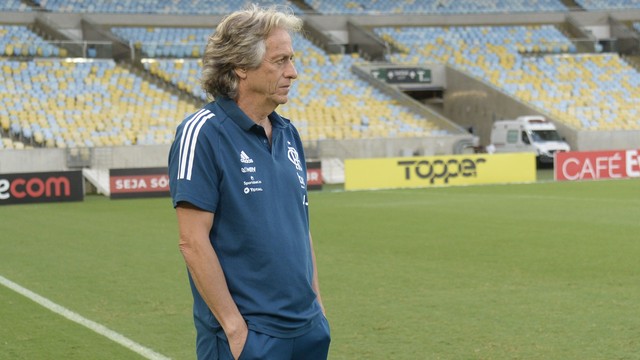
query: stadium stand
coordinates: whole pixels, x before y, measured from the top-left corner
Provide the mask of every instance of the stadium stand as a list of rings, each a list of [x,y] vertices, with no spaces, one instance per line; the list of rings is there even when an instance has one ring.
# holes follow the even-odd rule
[[[0,5],[0,11],[20,11],[18,12],[27,11],[32,11],[31,7],[22,1],[20,0],[4,0]]]
[[[640,130],[636,109],[640,96],[637,85],[640,75],[636,70],[627,64],[616,54],[575,54],[576,50],[572,42],[555,27],[550,25],[530,26],[500,26],[376,28],[375,32],[384,39],[394,44],[404,52],[391,55],[389,60],[400,63],[419,63],[433,60],[451,65],[499,88],[503,91],[530,104],[575,128],[587,130]]]
[[[555,0],[541,0],[537,1],[519,0],[504,1],[482,0],[461,0],[453,1],[431,0],[416,1],[412,0],[381,0],[377,1],[361,0],[304,0],[313,8],[323,14],[356,14],[360,15],[399,14],[470,14],[516,12],[537,12],[566,11],[567,9],[561,1]]]
[[[574,1],[583,8],[587,10],[613,10],[636,9],[640,9],[640,3],[636,0],[576,0]]]
[[[283,106],[281,111],[286,115],[298,120],[302,128],[300,134],[308,140],[333,139],[381,138],[388,137],[414,137],[447,133],[434,124],[421,118],[352,73],[350,69],[355,62],[365,62],[356,55],[344,55],[340,54],[328,55],[310,41],[300,36],[294,36],[294,46],[301,66],[298,81],[290,96],[291,101]]]
[[[533,82],[537,91],[532,93],[531,102],[541,108],[546,110],[556,118],[583,130],[640,130],[640,119],[638,111],[640,103],[640,74],[616,54],[581,54],[571,57],[548,57],[544,59],[534,59],[530,62],[531,76],[539,76],[538,81]]]
[[[190,104],[142,79],[112,60],[92,60],[78,61],[59,59],[29,61],[5,60],[2,67],[0,89],[6,95],[2,97],[2,109],[0,115],[4,126],[9,121],[9,132],[17,138],[40,146],[66,148],[169,143],[172,138],[176,120],[183,117],[189,112]]]
[[[336,54],[328,55],[310,41],[297,34],[294,38],[294,47],[297,52],[296,57],[299,64],[299,76],[290,94],[291,102],[281,107],[281,111],[295,119],[304,140],[314,141],[324,139],[367,138],[415,136],[422,136],[434,134],[446,134],[446,131],[427,121],[398,104],[391,97],[383,94],[351,73],[350,69],[354,62],[365,62],[357,56]],[[180,59],[176,60],[156,59],[144,59],[143,64],[149,72],[204,100],[206,96],[199,87],[199,60]]]
[[[635,0],[612,1],[608,0],[577,0],[573,1],[547,0],[528,1],[524,0],[460,0],[456,1],[430,0],[417,1],[413,0],[379,0],[375,1],[363,0],[315,0],[293,1],[257,0],[251,2],[263,5],[285,5],[293,9],[295,13],[303,14],[304,10],[300,7],[313,9],[324,15],[338,14],[363,15],[408,14],[478,14],[544,12],[563,12],[571,9],[566,4],[588,10],[620,10],[640,8],[640,4]],[[185,15],[222,15],[246,5],[246,0],[234,0],[222,2],[216,2],[214,7],[208,0],[160,0],[135,0],[99,2],[91,2],[80,0],[33,0],[34,8],[52,12],[72,13],[164,14]],[[0,7],[0,11],[31,11],[33,7],[19,0],[6,0]]]
[[[67,49],[37,35],[34,24],[0,25],[0,74],[2,149],[35,146],[66,148],[168,143],[177,122],[207,98],[199,87],[200,63],[205,41],[211,30],[210,24],[189,24],[189,15],[221,15],[246,6],[246,0],[230,0],[211,6],[207,0],[126,0],[103,2],[75,0],[7,0],[0,7],[0,11],[38,12],[69,16],[86,14],[105,15],[104,29],[124,44],[125,50],[113,50],[113,56],[92,54],[93,59],[68,58]],[[544,16],[567,15],[570,10],[639,9],[638,1],[484,0],[477,1],[409,0],[322,0],[265,1],[257,3],[288,5],[297,13],[319,18],[334,15],[341,19],[357,15],[369,15],[378,20],[387,16],[394,24],[365,27],[373,41],[388,44],[384,58],[387,64],[407,65],[444,64],[485,84],[577,131],[640,131],[638,111],[638,71],[627,58],[613,52],[585,51],[557,25],[560,20],[547,24],[514,24],[501,20],[501,25],[448,26],[454,15],[470,24],[464,15],[500,16],[540,14]],[[329,51],[304,37],[294,37],[299,76],[292,90],[289,102],[279,110],[296,121],[306,141],[446,136],[449,131],[372,84],[371,80],[353,71],[356,66],[374,64],[362,43],[350,44],[348,37],[340,51]],[[398,26],[398,14],[427,15],[447,15],[446,25],[428,26],[417,24]],[[134,24],[136,16],[128,18],[124,27],[114,15],[150,15],[141,24]],[[162,23],[168,14],[176,16],[170,24]],[[640,33],[638,20],[629,27]],[[602,51],[602,47],[591,37],[595,49]]]
[[[61,49],[53,45],[32,31],[27,26],[19,25],[0,25],[0,56],[47,57],[51,57],[66,56],[66,49]]]
[[[200,85],[200,80],[201,60],[197,59],[155,59],[150,58],[142,60],[143,67],[151,74],[160,78],[164,81],[172,83],[180,90],[191,93],[197,98],[206,101],[207,97]]]
[[[201,57],[204,51],[204,47],[208,37],[211,33],[211,29],[203,28],[192,28],[186,27],[182,28],[142,27],[114,27],[110,29],[114,34],[125,41],[129,42],[133,47],[142,51],[144,56],[153,58],[158,57],[186,58],[195,57]]]
[[[243,7],[248,3],[244,0],[237,0],[217,1],[213,5],[211,1],[203,0],[138,0],[116,1],[95,1],[73,0],[33,0],[34,3],[40,7],[49,11],[68,13],[126,13],[149,14],[168,14],[175,15],[179,14],[186,15],[191,14],[204,15],[225,14]],[[262,0],[256,0],[251,2],[263,5],[282,4],[284,3],[295,11],[299,13],[302,11],[294,4],[289,2]]]

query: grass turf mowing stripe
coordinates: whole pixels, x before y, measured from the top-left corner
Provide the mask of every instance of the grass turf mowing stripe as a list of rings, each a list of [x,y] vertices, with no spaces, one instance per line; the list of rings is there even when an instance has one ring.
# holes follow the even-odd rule
[[[86,318],[23,287],[0,275],[0,284],[22,295],[53,312],[62,316],[91,330],[121,345],[130,350],[139,354],[147,359],[154,360],[168,360],[169,358],[141,345],[110,329],[100,324]]]

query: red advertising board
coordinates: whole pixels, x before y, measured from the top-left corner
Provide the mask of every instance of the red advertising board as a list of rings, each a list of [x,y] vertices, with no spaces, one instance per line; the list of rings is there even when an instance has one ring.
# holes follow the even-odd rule
[[[11,204],[54,202],[83,201],[84,197],[84,179],[81,171],[63,171],[61,172],[25,173],[5,174],[0,174],[0,205]]]
[[[554,171],[555,179],[559,181],[588,180],[633,178],[640,177],[640,150],[611,150],[609,151],[571,152],[562,152],[556,153]]]
[[[321,162],[319,161],[310,161],[306,163],[307,167],[307,189],[312,190],[321,190],[323,185]]]
[[[109,173],[110,189],[110,196],[112,199],[142,197],[146,197],[169,196],[169,181],[167,168],[134,168],[132,169],[110,169]]]
[[[109,169],[110,198],[114,199],[148,197],[161,197],[170,195],[169,185],[168,168],[141,168],[119,169]],[[322,188],[321,162],[307,162],[307,185],[309,190],[317,190]]]

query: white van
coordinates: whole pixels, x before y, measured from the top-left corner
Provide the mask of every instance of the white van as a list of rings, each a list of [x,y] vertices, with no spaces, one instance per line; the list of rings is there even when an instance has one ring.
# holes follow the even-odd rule
[[[491,145],[488,147],[497,153],[512,152],[536,152],[538,163],[543,164],[553,163],[554,153],[564,151],[569,151],[570,147],[558,133],[555,125],[542,116],[521,116],[514,120],[503,120],[497,121],[493,124],[491,134]]]

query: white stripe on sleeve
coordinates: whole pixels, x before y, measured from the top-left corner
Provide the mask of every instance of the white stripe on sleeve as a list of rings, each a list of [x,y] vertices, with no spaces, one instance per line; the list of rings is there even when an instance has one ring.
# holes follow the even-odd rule
[[[179,166],[178,179],[185,177],[181,175],[184,171],[183,169],[185,160],[183,160],[183,156],[187,156],[186,152],[183,153],[184,146],[185,140],[187,137],[187,133],[192,123],[197,120],[206,109],[202,109],[192,116],[186,123],[183,129],[180,141],[179,152],[179,163],[178,168]]]
[[[208,110],[204,109],[195,114],[185,125],[181,138],[180,143],[179,164],[178,179],[182,179],[191,180],[191,174],[194,161],[195,149],[199,132],[201,128],[207,120],[215,115]]]
[[[190,156],[188,169],[187,174],[187,180],[191,180],[192,170],[194,161],[195,153],[196,141],[197,143],[198,135],[199,133],[206,120],[207,120],[215,115],[211,113],[199,121],[195,130],[193,137],[194,140],[192,141],[190,151]]]

